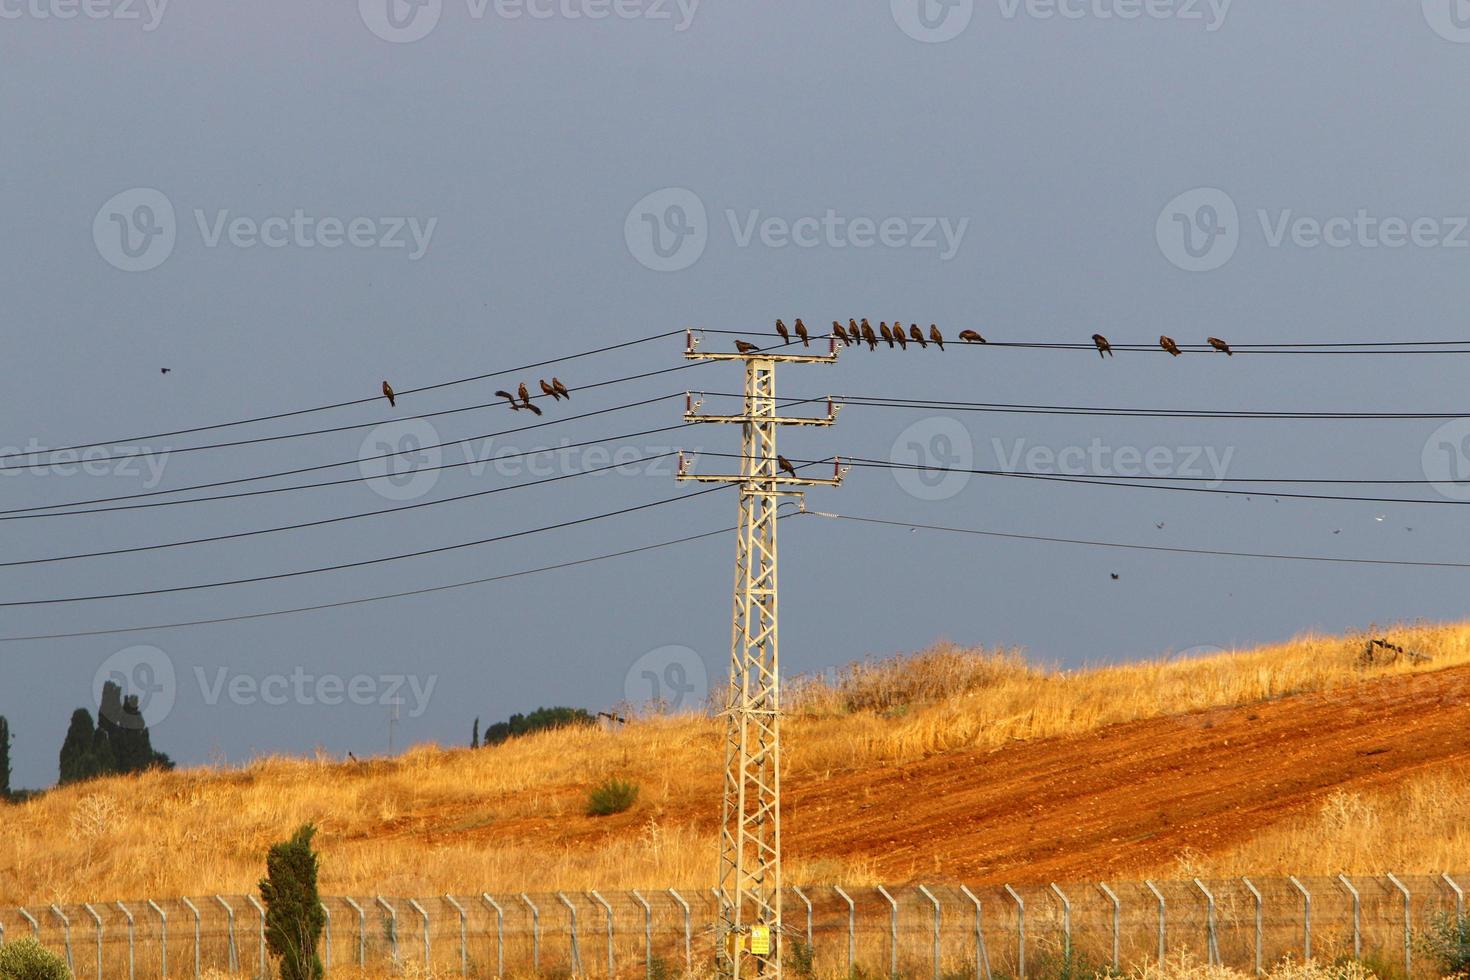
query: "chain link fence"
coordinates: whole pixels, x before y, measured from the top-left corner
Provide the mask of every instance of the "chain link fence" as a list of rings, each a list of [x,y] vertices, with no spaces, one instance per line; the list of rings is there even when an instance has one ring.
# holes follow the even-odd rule
[[[988,980],[1088,976],[1110,968],[1127,971],[1186,951],[1200,962],[1222,964],[1247,973],[1259,973],[1284,959],[1369,958],[1384,971],[1407,977],[1439,977],[1419,938],[1441,917],[1463,917],[1470,874],[1217,879],[988,886],[808,886],[787,889],[784,901],[783,954],[786,972],[794,976],[845,977],[872,976]],[[506,893],[407,898],[376,896],[326,898],[322,956],[329,973],[441,976],[663,978],[713,973],[719,904],[713,889],[669,889],[622,891]],[[0,908],[0,943],[31,934],[64,956],[78,980],[187,978],[219,973],[267,980],[274,974],[265,941],[265,910],[256,896],[218,895],[204,897]]]

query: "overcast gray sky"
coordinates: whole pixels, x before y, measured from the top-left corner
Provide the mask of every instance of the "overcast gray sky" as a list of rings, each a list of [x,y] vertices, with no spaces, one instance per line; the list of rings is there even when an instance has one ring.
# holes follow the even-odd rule
[[[820,325],[854,316],[976,328],[992,340],[1152,343],[1162,332],[1196,345],[1212,334],[1242,344],[1455,339],[1470,336],[1464,92],[1470,73],[1470,4],[1117,0],[739,4],[716,0],[450,0],[224,4],[194,0],[0,0],[0,265],[6,386],[2,445],[9,451],[107,440],[150,465],[53,466],[0,476],[3,509],[137,493],[356,458],[374,441],[465,440],[530,420],[499,405],[385,433],[366,430],[169,456],[188,444],[394,419],[488,401],[512,377],[212,434],[139,440],[132,437],[369,396],[385,377],[404,390],[694,325],[763,330],[777,317]],[[187,629],[0,644],[0,711],[11,720],[17,785],[51,784],[68,715],[114,670],[147,692],[155,745],[185,764],[271,752],[385,752],[391,698],[403,696],[396,742],[466,742],[472,725],[552,702],[603,707],[662,683],[682,692],[726,670],[733,540],[727,535],[663,551],[429,596]],[[1463,613],[1469,572],[1115,552],[803,518],[782,523],[784,668],[801,672],[934,642],[1023,645],[1036,659],[1071,666]],[[1470,475],[1470,423],[1161,420],[907,411],[850,406],[835,428],[782,433],[787,455],[968,461],[976,468],[1154,469],[1181,476],[1425,478]],[[1453,413],[1464,407],[1463,356],[1188,356],[968,349],[845,354],[837,366],[781,368],[780,392],[1132,407]],[[884,470],[855,470],[842,490],[813,492],[812,508],[903,521],[1182,547],[1403,559],[1466,560],[1465,514],[1454,506],[1299,501],[965,478],[904,484]],[[323,527],[115,557],[0,568],[0,600],[20,601],[178,586],[378,558],[550,524],[681,493],[666,463]],[[335,573],[154,597],[0,609],[0,636],[20,636],[240,615],[484,577],[727,526],[736,501],[722,493],[515,541]],[[0,559],[14,561],[188,539],[427,501],[528,479],[522,472],[478,466],[243,500],[0,523]],[[470,445],[471,454],[525,450],[677,423],[681,399]],[[738,391],[738,368],[714,364],[576,395],[546,419],[695,388]],[[547,368],[573,386],[681,364],[673,339]],[[643,451],[737,449],[735,429],[709,427],[630,440]],[[1432,488],[1346,488],[1346,492],[1450,500]],[[268,484],[358,476],[355,465]],[[600,464],[572,454],[547,473]]]

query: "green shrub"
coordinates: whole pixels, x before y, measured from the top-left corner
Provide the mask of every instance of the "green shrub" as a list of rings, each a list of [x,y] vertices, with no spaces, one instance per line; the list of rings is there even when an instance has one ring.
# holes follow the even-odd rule
[[[0,946],[0,980],[70,980],[71,975],[64,959],[44,946],[33,937],[25,937]]]
[[[1458,919],[1451,913],[1440,912],[1436,915],[1425,932],[1419,938],[1420,946],[1440,965],[1448,979],[1470,978],[1470,916],[1464,916]]]
[[[639,786],[632,781],[610,778],[589,791],[585,813],[590,816],[603,816],[624,812],[633,806],[639,796]]]

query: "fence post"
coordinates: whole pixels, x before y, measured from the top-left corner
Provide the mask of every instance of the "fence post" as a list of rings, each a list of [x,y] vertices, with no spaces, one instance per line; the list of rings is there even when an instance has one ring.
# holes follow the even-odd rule
[[[1394,874],[1388,872],[1387,877],[1401,893],[1403,897],[1404,921],[1404,959],[1406,976],[1412,976],[1412,962],[1411,943],[1412,921],[1411,896],[1410,892]]]
[[[612,906],[594,889],[589,893],[592,898],[604,907],[606,918],[607,946],[608,978],[612,980],[615,976],[614,955],[614,941],[615,931],[614,912]]]
[[[1063,915],[1063,939],[1064,961],[1067,965],[1070,973],[1071,953],[1071,929],[1070,902],[1060,888],[1054,882],[1049,886],[1061,902]]]
[[[19,914],[29,922],[32,928],[34,937],[39,941],[40,935],[40,931],[38,921],[23,907],[19,907],[17,910]]]
[[[934,915],[933,922],[933,974],[934,980],[941,980],[941,938],[942,912],[940,902],[927,887],[921,884],[917,886],[919,892],[929,899],[933,906]]]
[[[344,901],[358,914],[358,959],[359,967],[365,967],[365,912],[351,897],[344,897]]]
[[[123,912],[128,922],[128,969],[129,980],[135,980],[135,940],[134,917],[132,913],[120,900],[115,903]]]
[[[968,886],[960,885],[960,891],[973,902],[975,913],[974,923],[976,954],[976,980],[992,980],[986,947],[984,942],[982,924],[982,911],[980,899],[971,892]]]
[[[1256,976],[1262,975],[1263,916],[1262,909],[1262,897],[1260,893],[1247,877],[1242,876],[1241,880],[1254,897],[1254,972]]]
[[[1303,935],[1304,941],[1303,960],[1311,960],[1311,896],[1308,890],[1299,882],[1295,876],[1288,876],[1288,881],[1302,894],[1304,903],[1304,931]]]
[[[489,892],[482,893],[482,900],[496,911],[497,921],[497,957],[496,980],[502,977],[504,973],[503,965],[504,939],[504,910],[492,897]]]
[[[686,960],[686,968],[688,972],[693,973],[692,960],[692,942],[690,916],[690,905],[671,887],[667,892],[682,906],[684,917],[684,933]]]
[[[646,980],[651,980],[652,976],[652,911],[651,906],[641,895],[636,888],[630,893],[644,910],[645,960],[645,972]]]
[[[461,973],[463,977],[468,977],[467,948],[467,935],[466,910],[451,895],[446,893],[443,897],[457,912],[459,916],[460,932],[460,943]]]
[[[1110,899],[1113,908],[1112,917],[1112,967],[1115,972],[1120,968],[1120,902],[1117,896],[1106,883],[1099,882],[1097,887]]]
[[[227,914],[228,958],[229,972],[238,974],[239,970],[238,954],[236,943],[235,920],[234,910],[222,896],[214,895],[216,902],[223,907]]]
[[[1361,904],[1359,892],[1350,882],[1344,874],[1338,874],[1338,880],[1350,894],[1352,899],[1354,959],[1361,959]]]
[[[102,980],[103,976],[103,921],[91,904],[84,903],[83,907],[94,920],[96,955],[96,980]]]
[[[148,899],[147,904],[159,915],[161,922],[161,976],[163,980],[167,980],[167,914],[153,899]]]
[[[571,963],[571,973],[573,977],[582,973],[577,925],[577,914],[575,905],[561,892],[557,892],[556,896],[567,908],[569,912],[570,939],[569,948]]]
[[[1018,976],[1021,980],[1025,980],[1025,908],[1023,898],[1008,884],[1004,884],[1004,890],[1008,892],[1017,905],[1018,915]]]
[[[539,973],[539,942],[540,938],[539,909],[525,893],[520,893],[519,898],[531,909],[532,915],[533,957],[533,972]]]
[[[63,923],[64,942],[68,971],[75,974],[71,938],[70,921],[57,904],[51,904],[50,909],[53,913]]]
[[[430,968],[431,962],[430,920],[427,911],[414,899],[409,899],[408,903],[421,917],[423,932],[424,963],[427,972]]]
[[[1464,928],[1464,893],[1460,886],[1446,873],[1442,873],[1441,878],[1454,892],[1456,896],[1456,922],[1458,942],[1463,945],[1465,941]]]
[[[189,898],[182,898],[182,903],[193,913],[194,919],[194,970],[195,980],[200,980],[201,968],[201,917],[198,909]]]
[[[890,918],[890,977],[898,978],[898,924],[899,908],[897,902],[883,886],[878,886],[876,889],[879,894],[888,901],[891,907]]]
[[[808,950],[814,951],[813,940],[813,908],[812,904],[800,887],[792,886],[793,893],[802,900],[805,905],[807,914],[806,939]]]
[[[1157,950],[1157,962],[1162,970],[1166,954],[1166,905],[1164,896],[1151,881],[1146,879],[1145,884],[1156,897],[1158,905]]]
[[[855,904],[849,895],[839,886],[833,886],[835,892],[848,904],[848,973],[852,974],[855,962]]]
[[[266,919],[266,911],[263,905],[258,901],[254,895],[248,895],[247,900],[258,913],[258,975],[261,980],[268,980],[269,973],[266,955],[266,941],[265,937]]]
[[[1217,939],[1214,896],[1200,879],[1197,877],[1193,879],[1194,883],[1207,899],[1207,965],[1217,965],[1220,961]]]
[[[381,896],[376,896],[375,903],[389,913],[390,955],[395,966],[399,963],[398,940],[398,927],[396,909]]]

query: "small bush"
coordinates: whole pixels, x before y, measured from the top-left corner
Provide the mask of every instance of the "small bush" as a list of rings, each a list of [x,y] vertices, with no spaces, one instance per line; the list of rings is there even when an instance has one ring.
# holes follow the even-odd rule
[[[268,875],[258,884],[266,907],[266,942],[272,954],[278,958],[281,980],[321,980],[325,971],[316,950],[326,921],[318,892],[318,858],[311,845],[316,827],[308,823],[300,827],[290,839],[271,846],[267,858]]]
[[[1470,915],[1458,919],[1451,913],[1442,913],[1436,915],[1426,931],[1420,938],[1420,945],[1443,969],[1448,980],[1459,980],[1470,977]]]
[[[70,980],[70,974],[64,959],[44,946],[33,937],[25,937],[0,946],[0,980]]]
[[[639,796],[639,786],[632,781],[609,778],[591,790],[588,795],[586,813],[590,816],[603,816],[624,812],[633,806]]]

